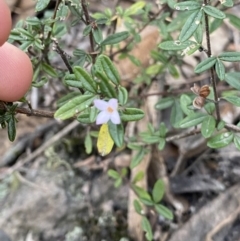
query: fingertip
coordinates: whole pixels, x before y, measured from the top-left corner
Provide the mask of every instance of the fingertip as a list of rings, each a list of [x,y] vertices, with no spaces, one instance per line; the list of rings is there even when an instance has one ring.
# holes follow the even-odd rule
[[[12,25],[11,16],[10,10],[4,0],[0,0],[0,46],[2,46],[7,40],[11,30]]]
[[[31,85],[33,73],[32,65],[30,60],[26,53],[25,53],[16,47],[6,42],[0,49],[0,71],[1,75],[0,82],[0,100],[11,102],[17,101],[25,95]]]

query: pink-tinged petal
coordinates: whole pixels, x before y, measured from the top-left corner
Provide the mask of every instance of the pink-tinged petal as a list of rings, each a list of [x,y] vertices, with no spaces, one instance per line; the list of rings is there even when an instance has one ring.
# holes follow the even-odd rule
[[[105,100],[95,99],[94,102],[94,106],[98,109],[102,111],[106,110],[108,106],[108,102],[104,101]]]
[[[110,118],[110,114],[106,111],[102,111],[97,115],[96,122],[97,125],[106,123],[108,122]]]
[[[120,117],[118,111],[114,111],[111,115],[110,120],[111,118],[112,123],[116,124],[120,124],[121,122]]]
[[[114,98],[113,98],[108,101],[110,102],[108,102],[110,107],[111,107],[115,110],[117,110],[118,106],[118,100]]]

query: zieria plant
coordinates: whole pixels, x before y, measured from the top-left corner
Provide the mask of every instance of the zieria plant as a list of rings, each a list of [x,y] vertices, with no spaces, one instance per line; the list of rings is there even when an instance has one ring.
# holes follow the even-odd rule
[[[167,3],[175,8],[177,11],[181,11],[179,15],[167,26],[172,28],[172,24],[178,22],[185,20],[177,40],[170,40],[162,42],[159,46],[162,49],[168,51],[182,51],[182,55],[190,55],[197,51],[201,51],[206,58],[195,67],[194,71],[197,75],[208,70],[209,76],[209,85],[199,86],[195,85],[191,89],[197,96],[192,102],[191,98],[185,94],[180,97],[180,104],[181,108],[176,108],[174,103],[174,98],[163,98],[155,107],[161,109],[171,107],[177,111],[182,113],[176,113],[177,116],[183,117],[183,113],[187,116],[181,120],[176,122],[172,122],[173,126],[180,128],[188,128],[201,124],[201,129],[192,130],[196,133],[201,132],[204,138],[208,138],[207,145],[212,148],[218,148],[226,146],[233,142],[238,149],[240,149],[238,132],[240,131],[239,127],[226,123],[221,119],[219,103],[224,100],[229,102],[236,106],[240,106],[239,96],[234,91],[225,96],[219,96],[217,85],[219,81],[224,81],[232,87],[239,91],[240,86],[239,84],[240,72],[226,72],[224,62],[240,62],[240,52],[224,52],[214,57],[211,48],[211,33],[224,22],[224,19],[229,19],[231,24],[239,29],[239,24],[235,21],[239,18],[233,15],[224,13],[227,7],[233,7],[233,1],[221,1],[220,6],[217,2],[216,6],[211,6],[209,1],[184,1],[172,5],[172,1]],[[206,35],[206,47],[203,43],[203,36]],[[201,109],[201,111],[196,111],[193,109]],[[220,7],[223,11],[219,10]]]

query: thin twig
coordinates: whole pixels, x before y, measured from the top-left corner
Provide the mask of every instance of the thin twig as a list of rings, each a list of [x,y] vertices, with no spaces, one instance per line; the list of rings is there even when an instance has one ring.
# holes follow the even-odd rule
[[[54,42],[53,50],[54,50],[59,54],[67,68],[70,74],[73,74],[73,70],[71,66],[68,61],[66,52],[63,51],[60,47],[57,40],[53,38],[52,37],[53,44]]]
[[[229,130],[235,131],[236,132],[240,132],[240,127],[237,126],[232,124],[225,123],[225,128]]]
[[[49,118],[53,118],[54,116],[54,112],[50,111],[40,110],[30,109],[28,108],[18,107],[15,109],[15,113],[26,114],[24,115],[33,116]],[[6,108],[5,105],[1,102],[0,103],[0,110],[5,110],[6,112]]]
[[[219,105],[218,101],[217,84],[216,82],[215,71],[213,67],[210,70],[210,76],[211,83],[213,87],[214,96],[217,119],[217,123],[218,122],[221,120],[220,113]],[[210,33],[209,28],[209,22],[208,15],[205,13],[204,12],[205,20],[206,37],[207,47],[208,51],[207,52],[208,57],[212,57],[210,56],[212,55],[211,50]],[[204,4],[207,5],[208,5],[208,0],[204,0]]]
[[[90,16],[89,15],[88,8],[87,4],[85,0],[82,0],[81,3],[83,11],[85,18],[86,23],[87,25],[91,24]],[[94,40],[92,30],[89,35],[90,43],[91,47],[91,51],[93,52],[95,51],[94,44]]]
[[[57,0],[56,3],[54,11],[52,18],[52,20],[55,20],[55,19],[57,15],[57,11],[61,2],[61,0]],[[55,23],[54,21],[50,24],[50,29],[51,29],[48,33],[47,39],[50,40],[51,35],[53,30],[53,27]],[[46,47],[48,47],[47,45]]]
[[[199,129],[196,129],[192,130],[178,134],[171,136],[166,138],[166,142],[169,142],[175,140],[184,138],[190,136],[197,134],[198,134],[202,131]]]

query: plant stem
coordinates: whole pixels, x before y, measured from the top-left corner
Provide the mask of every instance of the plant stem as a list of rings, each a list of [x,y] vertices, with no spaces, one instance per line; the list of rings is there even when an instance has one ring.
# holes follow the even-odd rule
[[[87,5],[86,0],[82,0],[81,3],[85,18],[86,23],[87,25],[91,24],[90,18]],[[91,51],[93,52],[95,51],[94,46],[94,40],[92,30],[89,35],[90,43],[91,47]]]
[[[30,109],[30,108],[17,107],[15,110],[16,113],[24,114],[29,116],[33,116],[49,118],[54,118],[54,112],[51,111],[39,110]],[[0,110],[6,110],[6,106],[5,106],[4,102],[0,102]]]
[[[220,113],[219,105],[218,101],[217,84],[216,82],[215,71],[213,67],[210,70],[210,77],[211,83],[213,87],[214,96],[217,119],[217,123],[218,122],[221,120]],[[205,13],[204,12],[205,20],[206,35],[207,49],[208,49],[207,53],[208,57],[211,57],[212,53],[211,52],[210,33],[209,28],[209,24],[208,15]],[[208,5],[208,0],[204,0],[204,4],[207,5]]]
[[[54,42],[54,46],[53,48],[61,57],[68,70],[70,74],[73,74],[73,70],[69,62],[68,63],[67,55],[60,47],[57,40],[53,38],[52,37],[53,44]]]

